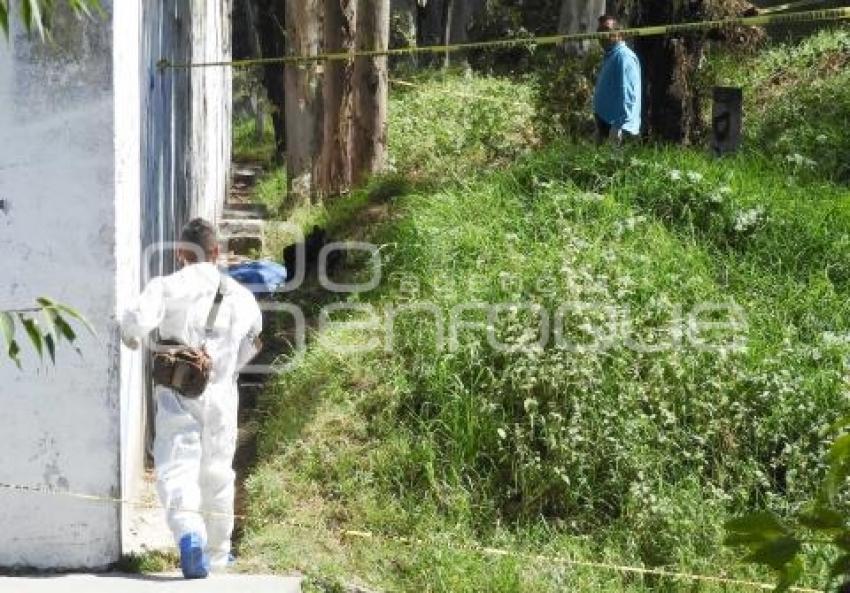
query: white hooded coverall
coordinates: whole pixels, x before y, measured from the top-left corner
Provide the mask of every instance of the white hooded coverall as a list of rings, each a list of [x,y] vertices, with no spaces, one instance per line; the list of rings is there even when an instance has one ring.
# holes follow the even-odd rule
[[[121,324],[123,338],[141,340],[157,328],[162,340],[175,340],[192,347],[204,344],[213,362],[210,383],[198,399],[188,399],[165,387],[157,386],[155,390],[156,408],[154,454],[158,493],[167,514],[167,521],[177,543],[186,533],[198,533],[205,542],[211,568],[220,568],[228,564],[233,526],[235,472],[232,468],[237,436],[238,393],[236,380],[238,373],[257,353],[256,344],[262,328],[261,312],[253,295],[231,278],[224,276],[223,298],[211,335],[206,337],[205,324],[222,276],[212,263],[191,264],[169,276],[155,278],[147,285],[136,303],[124,313]]]

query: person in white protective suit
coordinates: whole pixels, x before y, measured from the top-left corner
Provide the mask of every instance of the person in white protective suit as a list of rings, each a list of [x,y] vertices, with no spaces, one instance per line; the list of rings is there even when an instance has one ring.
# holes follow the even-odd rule
[[[183,229],[178,257],[183,266],[177,273],[150,280],[135,304],[124,313],[121,322],[122,338],[128,347],[135,348],[156,329],[161,340],[174,340],[191,347],[205,346],[213,364],[208,385],[200,397],[191,400],[164,386],[155,387],[156,414],[155,419],[154,457],[158,492],[167,514],[167,520],[181,554],[181,567],[186,578],[205,578],[209,571],[227,567],[232,560],[230,550],[233,525],[235,473],[232,468],[237,436],[238,394],[236,380],[239,372],[259,351],[262,326],[261,312],[253,295],[233,279],[222,275],[215,263],[219,254],[215,229],[203,219],[194,219]],[[206,331],[207,319],[219,289],[223,296],[211,333]]]

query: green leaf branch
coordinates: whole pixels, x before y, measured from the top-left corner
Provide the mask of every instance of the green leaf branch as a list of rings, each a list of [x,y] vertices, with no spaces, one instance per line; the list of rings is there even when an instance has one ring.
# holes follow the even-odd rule
[[[49,35],[49,29],[50,17],[58,4],[64,1],[78,17],[92,17],[96,14],[104,14],[103,9],[99,0],[20,0],[20,18],[28,34],[36,31],[42,40],[46,39]],[[0,0],[0,28],[7,39],[9,34],[10,20],[14,0]]]
[[[784,520],[768,510],[731,519],[725,524],[726,534],[724,544],[744,551],[743,562],[765,566],[774,570],[778,578],[775,592],[787,591],[800,580],[804,571],[804,548],[816,548],[827,552],[826,557],[832,558],[824,591],[834,590],[840,593],[850,591],[850,513],[845,505],[840,504],[842,493],[850,477],[850,432],[845,432],[834,441],[827,454],[828,472],[816,497],[796,513]],[[830,431],[847,430],[850,426],[850,417],[845,417],[831,427]]]
[[[10,310],[0,310],[0,344],[5,349],[6,357],[21,368],[22,343],[28,343],[43,361],[46,354],[55,365],[56,347],[63,341],[72,346],[77,353],[82,354],[76,344],[78,336],[74,326],[81,326],[94,336],[95,332],[90,323],[76,310],[45,297],[37,298],[37,306],[29,308]]]

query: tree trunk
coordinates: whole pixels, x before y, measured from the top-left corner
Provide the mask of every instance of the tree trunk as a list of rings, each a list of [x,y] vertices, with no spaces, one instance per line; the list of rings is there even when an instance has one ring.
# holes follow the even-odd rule
[[[410,47],[416,45],[417,37],[417,8],[419,4],[418,0],[391,0],[390,35],[390,45],[393,47]]]
[[[562,0],[558,29],[558,34],[569,34],[593,32],[598,28],[598,18],[606,13],[606,0]],[[581,56],[586,55],[592,45],[593,41],[580,41],[578,42],[568,42],[564,44],[564,50],[568,55]]]
[[[352,145],[352,180],[354,184],[362,184],[370,175],[382,170],[385,163],[387,140],[388,86],[387,71],[387,56],[378,57],[359,57],[355,59],[354,70],[355,103]],[[386,50],[388,46],[390,9],[389,0],[358,0],[357,16],[356,48],[361,51]]]
[[[316,173],[316,189],[320,196],[338,195],[350,190],[352,177],[351,163],[351,131],[353,104],[353,93],[352,80],[354,67],[350,61],[330,61],[325,63],[323,86],[323,130],[320,156]],[[354,48],[356,24],[356,0],[324,0],[325,5],[324,22],[324,51],[333,52],[349,51]]]
[[[420,0],[417,17],[417,46],[432,46],[444,44],[446,37],[446,11],[450,0],[428,0],[424,3]],[[441,62],[434,54],[424,54],[419,56],[418,61],[420,65],[435,66]]]
[[[627,5],[630,0],[606,0],[605,5],[606,9],[605,14],[614,16],[619,19],[621,26],[625,27],[631,25],[628,21],[628,14]]]
[[[448,6],[445,23],[447,44],[461,44],[469,42],[470,38],[469,34],[475,20],[481,14],[485,7],[481,0],[448,0]],[[453,63],[462,67],[468,67],[468,54],[465,50],[460,52],[445,52],[445,65],[448,66]]]
[[[257,3],[256,25],[259,35],[261,56],[268,58],[283,56],[286,50],[285,43],[285,0],[241,0],[248,4]],[[284,68],[282,64],[272,64],[263,66],[262,79],[270,105],[270,113],[274,130],[275,142],[275,160],[281,164],[284,158],[286,146],[286,134],[284,118],[285,108],[285,79]]]
[[[265,117],[260,89],[257,84],[252,84],[250,99],[250,104],[254,120],[255,132],[254,136],[255,140],[259,145],[264,140],[265,125]]]
[[[644,119],[648,132],[658,138],[682,144],[690,144],[702,128],[696,79],[697,70],[704,50],[704,42],[700,33],[689,35],[641,37],[635,41],[635,48],[643,67],[645,84]],[[633,26],[638,27],[679,22],[703,20],[705,16],[704,0],[695,0],[685,3],[678,9],[668,0],[641,0],[633,16]]]
[[[312,199],[314,191],[313,173],[318,155],[320,140],[322,116],[321,88],[318,62],[300,62],[285,65],[285,122],[287,150],[286,157],[288,185],[290,196],[298,203],[307,203]],[[286,56],[316,56],[320,50],[320,0],[286,0],[287,49]]]

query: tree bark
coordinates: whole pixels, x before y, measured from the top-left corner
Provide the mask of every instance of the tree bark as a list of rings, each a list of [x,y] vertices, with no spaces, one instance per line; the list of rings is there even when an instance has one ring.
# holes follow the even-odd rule
[[[309,203],[315,193],[313,175],[320,145],[322,117],[321,87],[318,64],[313,61],[285,65],[285,123],[287,148],[286,159],[289,194],[298,203]],[[287,49],[286,54],[292,56],[316,56],[320,50],[320,0],[286,0]]]
[[[355,103],[352,145],[352,180],[354,184],[361,184],[371,175],[382,170],[385,164],[387,141],[388,88],[387,67],[387,56],[359,57],[355,59],[354,72]],[[358,0],[357,16],[356,48],[360,51],[386,50],[388,46],[390,9],[389,0]]]
[[[323,84],[323,130],[320,156],[316,173],[316,191],[321,196],[338,195],[350,190],[352,179],[352,136],[351,132],[353,104],[353,64],[349,61],[330,61],[325,64]],[[351,51],[355,42],[357,0],[325,0],[324,27],[324,47],[327,52]]]
[[[689,35],[641,37],[635,41],[635,50],[640,59],[644,73],[644,119],[648,131],[651,135],[664,140],[689,145],[702,127],[696,78],[697,71],[704,49],[704,39],[699,33]],[[683,3],[679,9],[668,0],[642,0],[632,16],[633,26],[638,27],[705,19],[705,0],[693,0]]]
[[[598,18],[606,13],[606,0],[562,0],[558,29],[558,34],[569,34],[593,32],[598,28]],[[579,42],[568,42],[564,44],[564,50],[568,55],[581,56],[586,55],[592,45],[593,41],[581,41]]]

